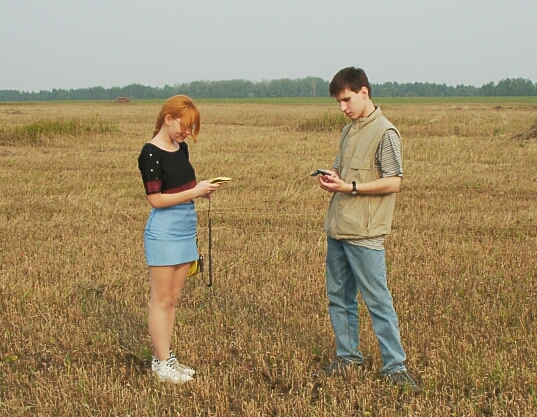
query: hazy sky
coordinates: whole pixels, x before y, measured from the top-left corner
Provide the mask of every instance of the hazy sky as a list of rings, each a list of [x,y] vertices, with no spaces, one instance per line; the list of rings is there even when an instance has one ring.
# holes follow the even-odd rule
[[[255,81],[313,76],[328,80],[341,68],[351,65],[364,68],[373,84],[387,81],[444,83],[480,86],[507,78],[525,78],[537,82],[537,0],[371,0],[367,1],[313,0],[48,0],[2,0],[0,7],[0,88],[27,91],[123,86],[135,83],[156,87],[200,80],[220,80],[243,79]]]

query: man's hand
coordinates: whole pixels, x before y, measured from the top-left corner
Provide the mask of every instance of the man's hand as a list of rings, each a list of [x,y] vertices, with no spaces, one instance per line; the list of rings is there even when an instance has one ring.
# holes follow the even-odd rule
[[[326,191],[334,193],[335,192],[343,192],[348,193],[352,188],[351,184],[346,184],[339,176],[336,172],[327,170],[328,175],[320,175],[318,179],[320,186],[320,188]]]

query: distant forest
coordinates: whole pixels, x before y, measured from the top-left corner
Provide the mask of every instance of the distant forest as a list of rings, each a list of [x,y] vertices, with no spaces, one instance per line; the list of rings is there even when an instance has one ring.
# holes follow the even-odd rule
[[[165,99],[176,94],[184,94],[194,98],[269,98],[292,97],[329,97],[328,88],[329,82],[317,77],[308,77],[301,79],[280,79],[268,81],[255,82],[244,80],[210,81],[198,81],[161,87],[153,87],[137,84],[133,84],[123,87],[116,87],[108,88],[98,87],[64,90],[66,89],[53,89],[52,91],[24,92],[13,90],[0,90],[0,101],[7,102],[75,100],[114,100],[121,96],[132,100],[141,99]],[[449,86],[445,84],[423,83],[408,83],[386,82],[382,84],[372,84],[371,88],[373,97],[424,97],[475,96],[537,96],[537,84],[527,79],[518,78],[516,79],[504,79],[495,84],[491,82],[480,87],[460,85],[455,86]]]

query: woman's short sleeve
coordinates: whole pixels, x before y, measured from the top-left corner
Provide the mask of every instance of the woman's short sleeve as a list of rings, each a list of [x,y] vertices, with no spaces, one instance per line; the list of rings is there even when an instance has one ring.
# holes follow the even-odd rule
[[[138,165],[144,185],[146,194],[160,193],[162,185],[162,158],[154,148],[149,146],[144,146],[138,158]]]

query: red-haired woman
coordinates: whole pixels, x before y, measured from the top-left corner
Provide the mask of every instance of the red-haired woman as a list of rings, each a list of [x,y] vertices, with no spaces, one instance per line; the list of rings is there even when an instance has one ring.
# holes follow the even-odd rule
[[[196,181],[195,172],[189,160],[189,152],[185,139],[190,136],[196,143],[200,127],[200,115],[197,107],[189,97],[182,95],[176,95],[167,100],[159,113],[152,139],[144,145],[138,158],[138,164],[142,177],[147,198],[152,208],[144,230],[144,243],[146,259],[149,269],[149,276],[151,291],[149,310],[149,331],[154,349],[154,356],[151,366],[152,370],[160,380],[181,383],[190,381],[195,372],[190,367],[180,364],[170,348],[173,333],[176,304],[191,262],[198,259],[196,236],[197,219],[193,199],[197,197],[208,197],[220,186],[209,181]]]

